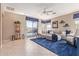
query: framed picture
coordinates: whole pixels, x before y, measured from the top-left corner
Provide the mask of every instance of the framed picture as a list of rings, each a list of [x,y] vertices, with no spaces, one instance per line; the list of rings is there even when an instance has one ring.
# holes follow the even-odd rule
[[[53,21],[52,24],[52,28],[58,28],[58,21]]]

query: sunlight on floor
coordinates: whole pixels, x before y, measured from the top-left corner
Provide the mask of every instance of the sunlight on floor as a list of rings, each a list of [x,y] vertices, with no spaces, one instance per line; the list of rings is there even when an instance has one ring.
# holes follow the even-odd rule
[[[0,55],[5,56],[58,56],[56,54],[51,52],[45,48],[42,47],[29,39],[25,39],[27,40],[19,40],[11,41],[7,43],[3,44],[3,47],[0,52],[1,52]]]

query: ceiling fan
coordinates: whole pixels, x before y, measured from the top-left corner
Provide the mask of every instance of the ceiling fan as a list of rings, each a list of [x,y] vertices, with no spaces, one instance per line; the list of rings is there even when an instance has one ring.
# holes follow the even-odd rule
[[[48,15],[53,15],[57,13],[52,10],[50,10],[46,8],[44,8],[42,13]]]

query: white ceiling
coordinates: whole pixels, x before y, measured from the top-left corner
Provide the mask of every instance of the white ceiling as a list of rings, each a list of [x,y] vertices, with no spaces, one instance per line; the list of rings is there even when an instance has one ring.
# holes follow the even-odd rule
[[[9,6],[13,8],[15,8],[16,13],[17,12],[20,12],[28,16],[37,17],[35,18],[44,19],[49,19],[59,16],[69,13],[77,11],[79,11],[79,3],[7,3],[2,5],[4,5],[5,8],[5,6]],[[48,8],[49,10],[53,10],[53,11],[57,13],[53,15],[48,15],[42,14],[42,12],[44,8]]]

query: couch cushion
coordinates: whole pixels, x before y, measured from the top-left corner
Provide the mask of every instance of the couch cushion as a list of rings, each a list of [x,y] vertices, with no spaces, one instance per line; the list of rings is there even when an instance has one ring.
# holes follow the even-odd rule
[[[74,44],[74,37],[67,36],[67,39],[66,40],[70,42],[72,44]]]
[[[52,41],[55,42],[58,40],[58,36],[56,34],[52,34]]]

